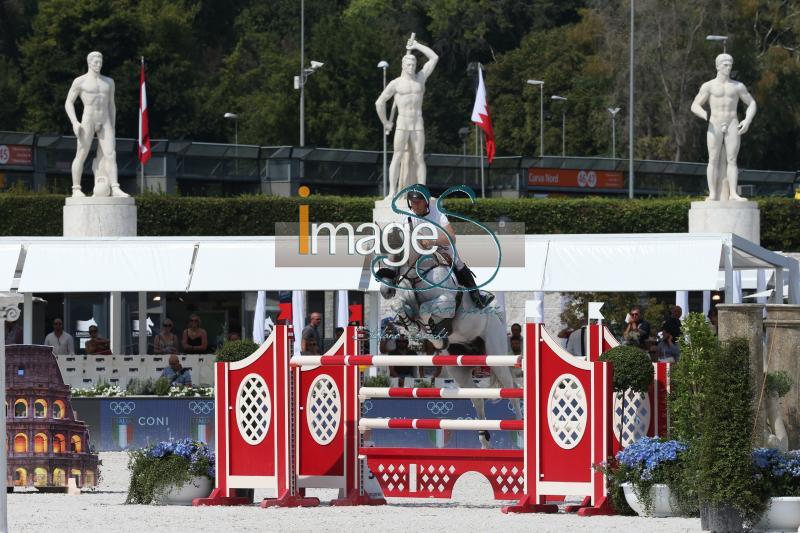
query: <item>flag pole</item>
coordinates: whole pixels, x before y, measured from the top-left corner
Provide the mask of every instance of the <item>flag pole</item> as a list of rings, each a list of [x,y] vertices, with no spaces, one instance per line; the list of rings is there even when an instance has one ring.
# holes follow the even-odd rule
[[[480,136],[481,138],[479,143],[480,145],[480,161],[481,183],[481,198],[485,198],[485,194],[484,159],[484,149],[485,135],[482,129],[479,128]]]
[[[145,183],[145,177],[144,164],[141,157],[141,144],[138,146],[140,169],[140,195],[144,195]],[[140,129],[139,142],[141,143],[141,111],[141,84],[140,87],[140,115],[139,119],[140,123]],[[141,68],[144,69],[144,58],[145,57],[141,56]]]

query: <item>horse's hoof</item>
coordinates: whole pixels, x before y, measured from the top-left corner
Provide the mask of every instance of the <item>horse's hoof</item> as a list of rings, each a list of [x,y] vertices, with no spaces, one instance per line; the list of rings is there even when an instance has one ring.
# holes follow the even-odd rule
[[[481,430],[479,433],[479,441],[480,439],[482,449],[490,449],[491,445],[490,444],[491,437],[489,431],[485,430]]]

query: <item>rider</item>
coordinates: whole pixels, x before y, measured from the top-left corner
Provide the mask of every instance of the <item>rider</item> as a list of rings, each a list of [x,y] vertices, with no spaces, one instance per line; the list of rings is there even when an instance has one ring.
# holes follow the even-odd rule
[[[408,192],[406,197],[408,205],[412,212],[420,218],[408,217],[412,229],[424,221],[436,223],[446,231],[450,239],[442,232],[438,232],[435,239],[421,240],[420,245],[424,248],[429,249],[434,245],[438,246],[438,252],[452,260],[457,282],[467,290],[477,308],[482,309],[488,306],[495,297],[489,293],[482,293],[476,286],[474,274],[454,252],[450,243],[455,243],[456,235],[446,215],[439,210],[435,204],[431,205],[427,196],[421,191],[413,189]]]

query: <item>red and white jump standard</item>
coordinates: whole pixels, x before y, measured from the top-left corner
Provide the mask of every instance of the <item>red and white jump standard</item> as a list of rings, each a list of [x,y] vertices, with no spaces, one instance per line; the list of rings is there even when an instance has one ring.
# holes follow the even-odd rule
[[[345,496],[333,505],[377,505],[386,501],[367,494],[363,487],[368,467],[380,485],[384,496],[449,498],[460,475],[474,471],[488,478],[496,499],[518,501],[503,512],[557,512],[557,506],[547,503],[569,495],[585,495],[582,505],[572,508],[583,515],[611,513],[604,477],[591,468],[643,434],[656,435],[666,426],[667,365],[657,364],[656,380],[649,394],[627,396],[625,426],[620,423],[621,404],[613,396],[611,364],[597,361],[601,352],[616,344],[605,328],[593,325],[588,338],[590,356],[586,359],[574,357],[559,346],[540,324],[526,324],[524,356],[359,356],[358,329],[349,326],[333,348],[324,356],[301,356],[290,358],[289,327],[277,326],[268,340],[253,354],[240,362],[216,364],[217,486],[209,498],[196,500],[194,505],[234,505],[248,502],[232,491],[241,488],[270,488],[274,493],[261,506],[318,505],[318,500],[304,497],[305,488],[340,488]],[[485,366],[523,366],[523,388],[481,389],[359,387],[359,365]],[[524,399],[524,420],[362,419],[359,403],[374,398],[441,398]],[[522,431],[524,450],[385,448],[362,446],[362,432],[373,429],[422,429]]]

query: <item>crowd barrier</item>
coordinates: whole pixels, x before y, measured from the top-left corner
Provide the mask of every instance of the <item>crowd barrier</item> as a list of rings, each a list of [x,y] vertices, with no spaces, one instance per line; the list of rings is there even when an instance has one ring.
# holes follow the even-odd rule
[[[611,513],[605,477],[593,467],[642,435],[662,435],[667,425],[666,403],[668,364],[657,362],[654,383],[646,395],[629,394],[624,404],[629,416],[621,428],[622,403],[613,393],[611,364],[598,361],[599,355],[617,343],[604,326],[589,326],[589,356],[585,359],[570,355],[553,340],[541,324],[527,323],[523,356],[408,356],[407,361],[394,357],[359,355],[359,329],[350,326],[326,355],[290,357],[291,329],[280,325],[257,351],[242,361],[216,364],[216,416],[217,470],[216,487],[209,498],[195,500],[195,505],[232,505],[249,503],[235,489],[267,488],[273,497],[261,501],[261,506],[314,506],[320,501],[304,495],[307,488],[338,488],[342,496],[331,505],[376,505],[386,501],[369,495],[363,487],[369,468],[386,496],[449,498],[460,476],[474,471],[489,479],[496,499],[517,501],[503,512],[555,512],[559,508],[551,503],[567,496],[583,496],[581,505],[570,508],[582,515]],[[523,386],[519,389],[435,389],[360,388],[359,366],[387,366],[398,364],[433,366],[523,366]],[[523,420],[454,420],[399,418],[381,419],[362,416],[361,403],[377,397],[410,398],[522,398]],[[365,447],[362,432],[381,429],[424,429],[522,431],[524,445],[522,450]]]

